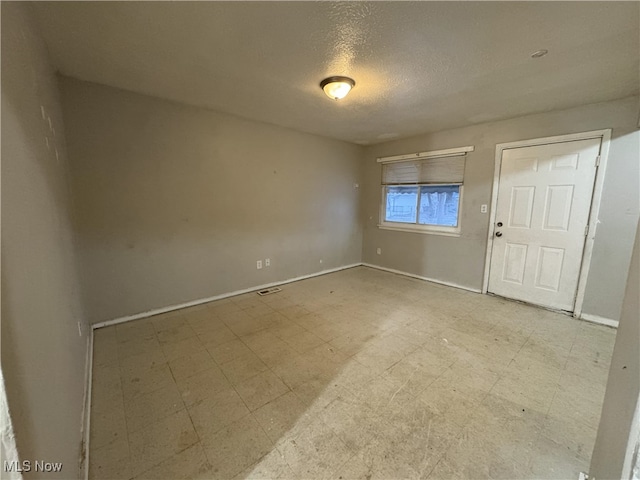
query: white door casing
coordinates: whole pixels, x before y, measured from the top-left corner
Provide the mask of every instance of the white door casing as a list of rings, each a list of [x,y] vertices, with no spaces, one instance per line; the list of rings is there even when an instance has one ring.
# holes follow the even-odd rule
[[[487,291],[503,296],[547,307],[570,311],[574,310],[597,168],[597,161],[600,153],[601,137],[586,140],[563,142],[503,150],[495,211],[494,234]]]

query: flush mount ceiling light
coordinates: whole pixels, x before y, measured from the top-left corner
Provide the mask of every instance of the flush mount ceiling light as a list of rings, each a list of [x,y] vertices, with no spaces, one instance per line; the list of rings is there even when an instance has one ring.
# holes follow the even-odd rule
[[[355,85],[355,81],[349,77],[339,76],[333,76],[325,79],[320,82],[320,86],[328,97],[337,100],[345,97]]]
[[[536,51],[531,54],[531,58],[539,58],[545,56],[548,52],[549,51],[545,49],[541,49]]]

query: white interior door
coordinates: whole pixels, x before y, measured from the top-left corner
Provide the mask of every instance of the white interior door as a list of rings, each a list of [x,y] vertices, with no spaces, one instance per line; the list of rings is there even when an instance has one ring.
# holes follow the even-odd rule
[[[573,311],[586,236],[601,138],[503,150],[499,179],[494,239],[491,258],[488,291],[503,296],[557,309]]]

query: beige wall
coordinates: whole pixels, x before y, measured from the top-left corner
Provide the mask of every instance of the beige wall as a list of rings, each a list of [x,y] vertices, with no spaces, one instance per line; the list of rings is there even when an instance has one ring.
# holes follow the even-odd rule
[[[2,369],[21,460],[64,462],[63,472],[47,474],[47,478],[77,478],[80,453],[85,366],[88,326],[80,338],[77,323],[83,320],[73,254],[63,131],[55,76],[49,65],[45,47],[35,31],[27,4],[2,2],[2,163],[1,167],[2,285]],[[50,117],[56,133],[55,138],[47,120],[41,117],[41,104]],[[33,472],[24,476],[31,479],[36,476]],[[50,148],[44,143],[48,136]]]
[[[609,163],[606,174],[598,227],[582,312],[616,320],[619,318],[639,208],[639,145],[637,131],[638,109],[638,97],[632,97],[617,101],[590,105],[572,109],[528,116],[418,136],[367,147],[365,155],[365,173],[363,205],[364,215],[363,261],[369,263],[475,289],[482,287],[489,221],[489,214],[480,213],[481,204],[490,205],[496,144],[528,139],[609,128],[613,129]],[[459,238],[382,230],[377,228],[381,195],[380,179],[381,175],[380,165],[376,163],[376,157],[474,145],[476,150],[467,156],[462,213],[462,234]],[[375,254],[378,247],[382,248],[382,255]]]
[[[92,323],[186,302],[360,262],[362,241],[358,191],[353,183],[361,183],[362,147],[201,109],[67,78],[60,79],[78,221],[77,228],[86,310]],[[270,258],[272,267],[256,270],[256,260]]]
[[[639,455],[637,449],[639,425],[633,425],[634,414],[638,411],[640,399],[640,256],[640,224],[636,233],[636,239],[621,316],[612,358],[600,422],[590,468],[590,476],[599,480],[611,479],[630,478],[633,454]],[[636,416],[636,423],[640,420]]]

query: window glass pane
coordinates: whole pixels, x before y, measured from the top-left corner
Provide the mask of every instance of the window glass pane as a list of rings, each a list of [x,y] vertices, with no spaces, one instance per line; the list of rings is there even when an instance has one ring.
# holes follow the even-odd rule
[[[421,192],[419,214],[419,223],[423,224],[443,226],[457,226],[458,222],[459,199],[460,185],[447,185],[445,186],[421,186]]]
[[[386,200],[385,221],[391,222],[416,223],[416,212],[418,191],[418,187],[410,187],[400,186],[398,187],[387,187],[386,192]]]

